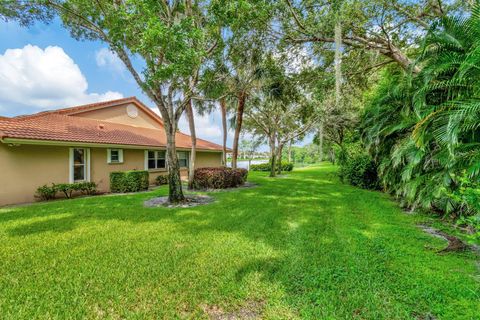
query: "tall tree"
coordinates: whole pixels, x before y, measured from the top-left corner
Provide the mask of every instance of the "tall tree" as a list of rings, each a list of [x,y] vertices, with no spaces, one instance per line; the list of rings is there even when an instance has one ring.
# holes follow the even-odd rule
[[[208,10],[216,1],[196,1],[192,4],[190,0],[178,1],[143,1],[139,0],[119,1],[58,0],[39,0],[30,2],[19,10],[29,10],[29,6],[35,10],[43,10],[57,13],[73,37],[79,40],[99,40],[105,42],[124,64],[142,90],[157,106],[163,119],[165,132],[167,137],[167,154],[169,177],[169,201],[175,202],[184,201],[175,143],[178,122],[183,112],[189,103],[198,79],[198,71],[216,48],[219,35],[219,28],[211,17],[213,10]],[[10,13],[8,17],[14,19],[21,19],[24,15]]]
[[[242,139],[240,142],[240,148],[239,148],[243,154],[243,158],[248,160],[248,170],[250,170],[252,157],[259,148],[260,146],[264,144],[264,140],[262,136],[255,136],[250,137],[247,139]]]
[[[343,22],[344,34],[343,42],[350,50],[366,50],[378,53],[383,57],[373,63],[377,65],[395,63],[405,70],[420,71],[420,67],[414,64],[410,51],[415,50],[416,39],[429,28],[430,23],[439,17],[464,6],[463,1],[457,0],[446,2],[439,0],[426,0],[414,2],[405,0],[367,0],[363,1],[349,0],[320,1],[310,0],[293,1],[289,0],[283,0],[281,9],[284,24],[283,29],[285,40],[293,44],[311,43],[329,49],[335,41],[334,31],[339,16]]]
[[[241,37],[233,38],[229,45],[227,72],[225,76],[225,82],[227,86],[227,92],[236,99],[237,105],[235,112],[235,120],[232,157],[232,168],[236,168],[238,155],[239,144],[239,140],[242,128],[245,109],[248,98],[259,87],[262,74],[261,65],[263,58],[263,49],[262,39],[254,37],[250,34],[245,37]]]
[[[188,181],[188,187],[190,190],[194,189],[194,177],[196,157],[196,139],[197,141],[196,134],[194,116],[194,112],[191,99],[186,104],[186,113],[189,125],[189,128],[192,146],[191,146],[189,166]]]
[[[249,107],[246,112],[246,125],[249,131],[261,135],[265,136],[270,148],[270,159],[271,167],[270,176],[274,177],[279,169],[281,172],[281,161],[283,148],[289,141],[296,140],[314,127],[317,123],[318,118],[314,112],[314,108],[304,96],[306,92],[301,92],[298,86],[298,82],[294,80],[294,75],[287,75],[283,66],[275,59],[271,55],[263,62],[264,73],[261,90],[257,92],[249,103]]]

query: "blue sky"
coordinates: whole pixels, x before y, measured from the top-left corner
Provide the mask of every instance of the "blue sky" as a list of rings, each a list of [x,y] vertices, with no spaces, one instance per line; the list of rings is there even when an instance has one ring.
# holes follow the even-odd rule
[[[144,95],[123,65],[108,49],[104,43],[97,41],[76,41],[61,25],[57,20],[48,25],[38,23],[28,28],[21,27],[15,23],[0,22],[0,116],[14,116],[115,98],[135,96],[155,110],[153,103]],[[222,139],[220,112],[214,112],[213,114],[196,118],[196,124],[197,136],[220,144]],[[184,118],[179,125],[182,131],[188,133],[188,126]],[[233,132],[229,132],[228,143],[231,147]]]

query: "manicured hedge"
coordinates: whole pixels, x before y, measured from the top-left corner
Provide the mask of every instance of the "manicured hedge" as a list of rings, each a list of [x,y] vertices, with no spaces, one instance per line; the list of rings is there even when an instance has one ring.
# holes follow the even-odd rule
[[[247,179],[248,170],[239,168],[240,169],[235,169],[224,167],[212,167],[210,168],[201,168],[195,169],[194,176],[194,184],[195,188],[200,189],[221,189],[228,188],[237,187],[244,184]]]
[[[43,200],[50,200],[55,198],[58,193],[63,193],[67,199],[71,198],[75,191],[80,192],[86,195],[93,195],[97,193],[97,187],[96,183],[92,182],[77,182],[79,183],[63,184],[52,184],[51,186],[45,185],[37,188],[37,197]]]
[[[271,171],[271,163],[269,162],[265,163],[257,164],[253,164],[250,166],[250,170],[253,171],[264,171],[268,172]],[[292,171],[294,166],[293,163],[286,162],[282,162],[282,171]]]
[[[117,193],[130,192],[137,192],[147,190],[149,186],[149,175],[148,171],[141,171],[133,170],[135,171],[113,172],[110,173],[110,186],[111,192]]]
[[[158,185],[159,186],[168,184],[168,176],[166,175],[160,175],[156,177],[155,181],[156,185]]]

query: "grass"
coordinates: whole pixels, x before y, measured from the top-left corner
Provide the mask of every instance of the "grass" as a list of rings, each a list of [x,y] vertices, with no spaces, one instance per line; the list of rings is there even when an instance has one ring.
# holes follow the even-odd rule
[[[480,301],[479,273],[476,258],[471,252],[438,254],[431,248],[442,248],[446,243],[419,230],[415,225],[426,217],[404,214],[387,195],[358,189],[339,183],[335,176],[335,167],[326,165],[292,171],[287,177],[267,178],[265,173],[251,173],[250,180],[260,184],[255,188],[212,193],[217,202],[206,206],[187,209],[143,208],[143,201],[166,193],[166,188],[134,195],[85,198],[20,207],[0,209],[0,319],[58,318],[207,318],[211,316],[252,314],[265,319],[431,319],[479,319]]]

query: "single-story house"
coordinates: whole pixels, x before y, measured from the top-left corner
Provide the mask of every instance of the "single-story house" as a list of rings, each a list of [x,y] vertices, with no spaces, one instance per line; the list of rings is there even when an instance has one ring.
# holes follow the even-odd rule
[[[98,191],[109,192],[109,175],[111,171],[148,170],[151,184],[158,175],[166,174],[166,135],[164,131],[162,118],[134,97],[121,99],[9,118],[0,117],[0,205],[32,202],[37,188],[46,184],[71,183],[83,181],[92,181],[98,184]],[[222,146],[202,139],[197,139],[196,167],[220,166],[222,161]],[[191,137],[178,131],[176,141],[182,177],[187,176],[191,143]]]

